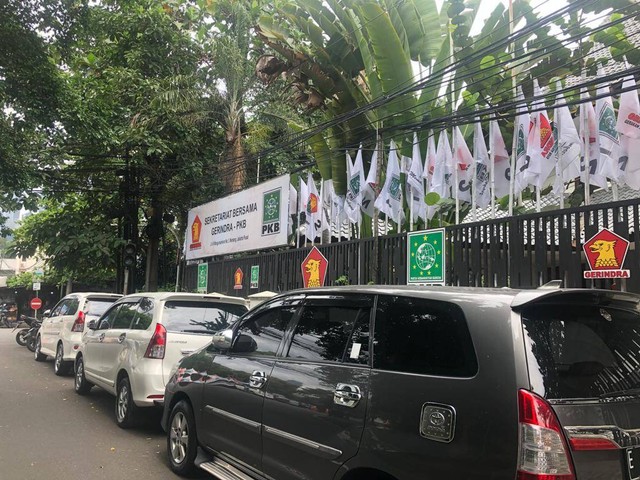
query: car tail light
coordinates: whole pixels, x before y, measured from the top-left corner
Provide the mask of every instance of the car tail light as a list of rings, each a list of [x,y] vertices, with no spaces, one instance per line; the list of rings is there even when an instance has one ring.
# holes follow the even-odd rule
[[[148,358],[152,358],[163,359],[165,355],[166,337],[166,329],[163,325],[158,323],[156,325],[154,333],[150,341],[144,357]]]
[[[573,451],[578,451],[608,450],[614,450],[620,448],[614,441],[608,438],[600,436],[587,436],[581,437],[569,438],[569,442]]]
[[[83,332],[84,328],[85,320],[85,314],[83,311],[79,311],[73,325],[71,329],[72,332]]]
[[[572,480],[576,479],[569,453],[568,446],[561,427],[555,413],[545,400],[529,391],[519,389],[518,396],[519,418],[519,431],[518,480]]]

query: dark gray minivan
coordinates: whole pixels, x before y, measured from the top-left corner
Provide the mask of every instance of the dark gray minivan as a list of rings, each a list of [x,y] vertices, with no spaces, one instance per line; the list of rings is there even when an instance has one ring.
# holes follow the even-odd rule
[[[189,474],[196,466],[223,479],[322,480],[496,479],[515,480],[634,480],[640,478],[640,296],[612,291],[547,289],[533,290],[367,286],[299,290],[280,295],[246,314],[231,329],[214,335],[211,345],[181,360],[167,385],[163,419],[171,468],[178,474]]]

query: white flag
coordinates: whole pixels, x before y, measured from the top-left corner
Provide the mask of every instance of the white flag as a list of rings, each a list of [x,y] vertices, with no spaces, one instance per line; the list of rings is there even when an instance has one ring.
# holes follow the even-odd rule
[[[321,235],[322,223],[322,201],[319,195],[311,173],[309,173],[307,182],[308,194],[306,205],[306,229],[305,236],[313,242],[316,237]]]
[[[299,184],[300,200],[298,206],[298,213],[306,212],[307,203],[309,196],[309,192],[308,187],[305,181],[304,181],[300,175],[299,179],[300,185]]]
[[[454,187],[458,189],[458,200],[471,203],[472,171],[473,158],[461,132],[457,125],[454,129],[454,137],[453,141],[454,147],[453,153],[454,167],[458,169],[457,177],[458,185]]]
[[[418,134],[414,133],[414,139],[412,155],[412,162],[406,178],[407,186],[410,187],[411,196],[410,201],[411,209],[414,216],[411,220],[412,223],[416,217],[419,217],[426,221],[427,219],[427,211],[426,204],[424,199],[425,195],[424,188],[423,171],[423,167],[417,135]]]
[[[623,173],[624,182],[630,187],[635,190],[640,190],[640,139],[629,137],[625,135],[621,135],[621,155],[619,160],[620,164],[620,168]]]
[[[545,109],[531,113],[530,120],[530,127],[527,147],[528,167],[524,173],[524,177],[527,184],[535,185],[538,189],[542,188],[545,182],[556,165],[554,145],[555,141],[552,128]],[[539,98],[542,94],[537,81],[538,80],[534,80],[534,95]],[[534,110],[541,108],[545,104],[541,99],[532,106]]]
[[[517,114],[515,122],[514,134],[516,139],[515,148],[515,166],[516,170],[514,184],[514,194],[516,195],[523,191],[528,185],[525,179],[525,173],[528,167],[527,146],[528,136],[530,121],[529,114],[526,110],[526,106],[524,103],[524,97],[522,93],[521,87],[518,87],[516,102],[522,105],[517,107]]]
[[[617,131],[625,136],[640,140],[640,102],[638,98],[638,93],[636,89],[636,83],[633,76],[625,77],[623,84],[623,89],[633,88],[632,90],[622,93],[620,97],[620,101],[617,124]]]
[[[451,189],[453,178],[453,160],[451,148],[447,133],[444,129],[440,134],[438,142],[438,147],[436,151],[436,158],[434,172],[431,180],[431,184],[429,190],[436,193],[442,198],[451,198]]]
[[[290,214],[288,220],[288,235],[293,235],[293,218],[298,210],[298,196],[297,191],[294,186],[290,183],[289,196],[289,212]]]
[[[475,123],[474,136],[475,178],[473,181],[473,195],[475,196],[477,206],[481,207],[485,207],[489,206],[491,202],[490,182],[490,164],[489,157],[480,122]]]
[[[428,187],[431,183],[431,179],[434,173],[436,162],[436,157],[435,136],[432,130],[430,130],[428,138],[427,149],[425,163],[423,171],[423,177],[426,181]]]
[[[589,174],[589,184],[605,188],[607,188],[607,182],[606,178],[600,174],[598,169],[599,157],[598,126],[595,111],[593,105],[586,92],[582,92],[581,97],[583,101],[580,105],[580,113],[579,118],[581,142],[581,156],[584,160],[584,147],[585,139],[588,138]],[[581,159],[581,180],[586,184],[586,177],[584,161]],[[587,120],[587,127],[585,130],[585,117]]]
[[[553,191],[556,195],[560,195],[564,193],[564,183],[572,180],[580,175],[580,163],[581,141],[573,119],[567,105],[565,105],[565,99],[562,94],[558,94],[556,101],[556,107],[554,111],[554,126],[558,148],[558,161],[557,166],[560,170],[560,175],[558,175],[554,184]]]
[[[334,222],[334,204],[335,192],[333,186],[333,180],[331,179],[322,181],[321,195],[323,200],[322,205],[322,223],[321,232],[326,236],[325,232],[328,232],[328,237],[324,238],[329,242]]]
[[[399,225],[398,231],[401,225],[404,221],[403,198],[401,184],[400,170],[395,143],[391,140],[385,182],[379,196],[375,202],[375,208],[384,213],[392,220]]]
[[[377,196],[378,191],[377,180],[377,160],[378,155],[377,150],[374,150],[371,160],[369,171],[363,188],[362,189],[362,204],[361,208],[362,212],[372,218],[374,214],[374,206]]]
[[[364,185],[364,176],[362,156],[362,149],[361,145],[354,163],[351,163],[348,153],[347,155],[348,172],[347,179],[347,190],[345,208],[345,212],[350,221],[359,225],[361,218],[362,192],[362,188]]]
[[[598,121],[598,139],[600,154],[597,173],[616,181],[622,176],[618,166],[618,160],[620,156],[620,140],[618,132],[616,128],[617,121],[611,98],[609,94],[610,90],[608,85],[601,85],[597,91],[598,98],[596,101],[596,114]]]
[[[510,160],[506,146],[497,121],[493,119],[490,123],[490,148],[494,161],[494,175],[495,183],[493,192],[495,197],[500,198],[509,195],[510,181]]]

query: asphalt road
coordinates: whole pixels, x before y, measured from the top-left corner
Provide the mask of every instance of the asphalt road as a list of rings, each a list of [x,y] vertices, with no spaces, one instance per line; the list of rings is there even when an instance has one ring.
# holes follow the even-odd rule
[[[159,424],[160,416],[158,412],[147,415],[140,427],[124,431],[116,425],[114,417],[115,398],[95,386],[88,396],[82,397],[76,394],[73,387],[73,376],[60,377],[54,376],[52,358],[42,363],[34,361],[32,353],[25,347],[18,346],[10,329],[0,328],[0,479],[5,480],[84,480],[103,479],[142,480],[175,479],[180,478],[170,471],[166,457],[166,437]]]

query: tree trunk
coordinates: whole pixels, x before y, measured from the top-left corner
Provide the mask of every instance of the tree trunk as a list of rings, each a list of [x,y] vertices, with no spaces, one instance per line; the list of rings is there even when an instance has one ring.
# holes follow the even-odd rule
[[[155,292],[158,288],[158,274],[159,252],[159,247],[160,239],[149,238],[149,242],[147,252],[146,273],[145,284],[147,292]]]
[[[66,285],[66,291],[65,295],[68,295],[72,293],[73,289],[73,281],[72,279],[68,279]]]

